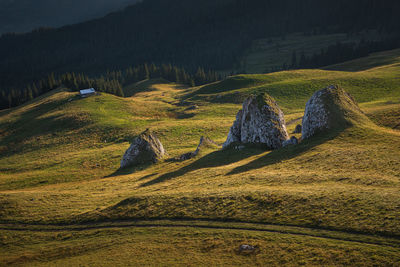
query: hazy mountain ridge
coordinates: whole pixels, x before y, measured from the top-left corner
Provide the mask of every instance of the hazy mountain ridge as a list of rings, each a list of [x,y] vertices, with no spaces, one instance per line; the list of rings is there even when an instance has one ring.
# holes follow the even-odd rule
[[[59,27],[64,25],[76,23],[102,16],[108,13],[112,12],[139,1],[140,0],[85,0],[81,1],[77,0],[62,0],[58,1],[44,0],[31,1],[27,0],[0,0],[0,34],[10,32],[28,32],[39,27]]]

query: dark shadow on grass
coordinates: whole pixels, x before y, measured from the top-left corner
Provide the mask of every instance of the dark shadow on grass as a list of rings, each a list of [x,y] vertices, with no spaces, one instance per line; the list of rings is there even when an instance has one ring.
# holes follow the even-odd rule
[[[109,178],[118,176],[122,176],[129,175],[136,172],[141,171],[151,166],[153,164],[151,163],[145,163],[147,164],[143,164],[135,166],[124,168],[122,169],[120,168],[111,174],[104,177],[105,178]],[[152,174],[141,178],[138,180],[143,180],[147,178],[149,178],[158,174]]]
[[[153,173],[155,174],[150,174],[142,177],[139,179],[138,180],[138,181],[142,181],[154,176],[158,175],[158,173]]]
[[[189,113],[185,113],[184,112],[176,114],[176,118],[179,119],[188,119],[192,118],[197,114]]]
[[[205,168],[218,167],[231,164],[249,157],[263,153],[266,150],[259,148],[253,147],[249,147],[240,151],[233,148],[213,152],[180,169],[179,170],[164,174],[155,179],[145,183],[140,186],[145,187],[166,181],[184,175],[189,172],[196,170]]]
[[[275,150],[270,153],[247,164],[238,167],[226,174],[227,176],[246,172],[250,170],[258,169],[281,162],[282,161],[291,159],[296,157],[321,144],[333,139],[340,134],[341,130],[336,131],[328,133],[321,133],[309,139],[303,141],[297,145],[290,146],[276,150]]]

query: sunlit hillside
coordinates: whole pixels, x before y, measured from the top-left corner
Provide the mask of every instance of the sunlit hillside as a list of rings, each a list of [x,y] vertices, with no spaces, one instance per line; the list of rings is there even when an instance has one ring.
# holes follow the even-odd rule
[[[22,106],[0,112],[0,265],[21,264],[52,266],[73,266],[90,263],[99,266],[122,265],[180,265],[184,266],[225,265],[400,265],[400,50],[394,50],[321,70],[297,70],[265,74],[232,76],[220,82],[192,88],[160,80],[146,81],[124,88],[132,97],[122,98],[103,93],[83,100],[74,92],[59,88]],[[292,132],[303,116],[305,104],[314,92],[332,84],[337,84],[353,95],[368,118],[347,128],[320,135],[296,145],[272,151],[266,151],[256,147],[247,147],[242,150],[210,148],[196,158],[182,162],[166,160],[151,166],[141,166],[118,171],[121,158],[133,138],[148,128],[155,132],[172,158],[195,150],[201,136],[208,136],[220,145],[224,142],[243,100],[250,94],[266,92],[275,98],[284,112],[288,131]],[[259,245],[258,253],[246,256],[237,252],[241,244]]]

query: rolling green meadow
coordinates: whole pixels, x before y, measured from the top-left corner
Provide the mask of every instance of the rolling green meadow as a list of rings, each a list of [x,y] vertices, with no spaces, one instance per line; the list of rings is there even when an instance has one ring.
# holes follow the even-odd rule
[[[236,75],[219,82],[191,88],[161,80],[149,80],[123,88],[129,97],[123,98],[103,93],[84,99],[64,88],[59,88],[16,108],[0,111],[0,265],[45,266],[223,266],[274,266],[313,265],[400,266],[400,50],[396,49],[321,69],[293,70],[267,74]],[[196,149],[201,136],[207,136],[219,144],[224,142],[243,100],[249,95],[264,92],[274,97],[284,112],[289,134],[301,122],[306,102],[314,92],[333,84],[339,85],[353,96],[368,119],[354,122],[352,126],[316,136],[297,145],[271,151],[249,146],[242,150],[209,148],[193,159],[181,162],[167,160]],[[148,128],[155,132],[170,156],[164,161],[150,166],[139,166],[119,171],[119,163],[133,138]],[[260,249],[252,255],[241,255],[237,249],[243,244],[257,245]]]

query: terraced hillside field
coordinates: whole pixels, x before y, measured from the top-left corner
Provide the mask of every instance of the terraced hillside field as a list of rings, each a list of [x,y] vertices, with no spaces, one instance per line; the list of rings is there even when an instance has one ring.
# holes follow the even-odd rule
[[[224,81],[195,88],[189,88],[161,81],[147,81],[124,89],[134,91],[134,96],[125,99],[106,94],[83,99],[65,89],[60,88],[20,107],[0,112],[0,265],[15,264],[41,266],[179,265],[188,266],[221,265],[400,265],[400,49],[350,63],[342,67],[357,66],[363,70],[300,70],[261,75],[243,75],[230,77]],[[265,151],[255,147],[248,147],[242,150],[210,148],[197,157],[185,162],[165,161],[152,166],[141,166],[122,171],[118,170],[120,159],[134,137],[148,128],[155,132],[172,158],[195,149],[201,136],[207,136],[220,144],[224,142],[244,98],[258,92],[266,92],[275,98],[284,111],[288,129],[291,133],[302,117],[305,103],[314,92],[331,84],[338,84],[355,97],[368,119],[345,129],[323,134],[293,146],[273,151]],[[243,244],[258,245],[257,253],[246,255],[238,253],[238,247]]]

